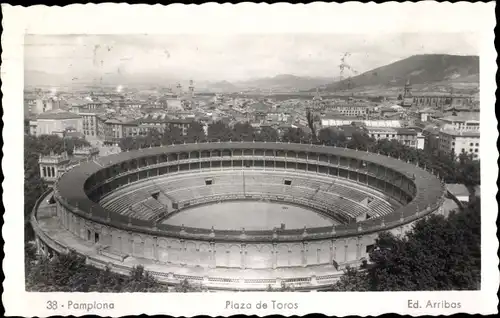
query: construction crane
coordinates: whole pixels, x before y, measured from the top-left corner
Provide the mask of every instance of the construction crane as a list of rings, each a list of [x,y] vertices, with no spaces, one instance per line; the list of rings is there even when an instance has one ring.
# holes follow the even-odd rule
[[[341,58],[340,60],[341,62],[339,66],[340,70],[340,80],[341,82],[344,78],[344,72],[345,70],[349,70],[350,71],[356,75],[358,74],[358,70],[357,72],[352,66],[348,64],[346,60],[351,54],[352,53],[346,52]],[[348,91],[351,87],[352,82],[351,81],[351,75],[348,76],[347,85],[347,86]]]

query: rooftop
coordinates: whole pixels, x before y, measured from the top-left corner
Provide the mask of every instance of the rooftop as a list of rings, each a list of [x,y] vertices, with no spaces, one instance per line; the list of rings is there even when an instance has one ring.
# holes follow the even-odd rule
[[[161,114],[147,114],[143,116],[140,120],[143,122],[164,122],[169,120],[171,118],[164,113]]]
[[[465,185],[461,184],[446,184],[446,187],[449,192],[456,196],[467,196],[470,194],[469,191]]]
[[[474,137],[479,138],[480,136],[480,132],[478,131],[468,131],[456,130],[444,129],[439,131],[442,133],[457,137]]]
[[[419,91],[421,92],[412,92],[412,95],[416,97],[440,97],[459,98],[471,98],[475,95],[459,94],[451,94],[448,92],[425,92]]]
[[[135,120],[135,119],[123,116],[115,116],[117,117],[113,117],[107,120],[105,123],[110,124],[132,124]]]
[[[405,135],[417,135],[417,130],[410,128],[395,128],[395,129],[398,134]]]
[[[455,116],[449,116],[441,118],[442,121],[447,121],[451,122],[456,121],[478,121],[479,123],[479,115],[474,113],[470,113],[472,114],[464,115],[466,114],[462,114]]]
[[[71,107],[81,107],[86,105],[90,102],[87,100],[73,98],[71,98],[67,100],[68,105]]]
[[[428,107],[418,110],[418,113],[435,113],[436,111],[436,110],[430,107]]]
[[[44,120],[57,120],[72,119],[76,119],[81,118],[81,116],[77,114],[58,109],[54,110],[52,110],[42,113],[37,116],[37,119]]]
[[[253,109],[253,111],[268,111],[272,108],[271,107],[265,104],[260,102],[258,102],[248,105],[248,109],[249,108]]]

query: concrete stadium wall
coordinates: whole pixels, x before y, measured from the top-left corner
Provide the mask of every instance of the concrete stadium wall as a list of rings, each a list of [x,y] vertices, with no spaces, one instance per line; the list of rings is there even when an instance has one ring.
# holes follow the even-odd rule
[[[108,253],[119,255],[130,255],[134,257],[148,259],[160,264],[173,264],[211,268],[219,267],[224,268],[255,269],[273,269],[287,267],[304,267],[337,263],[341,268],[349,264],[357,263],[362,259],[368,257],[367,246],[374,244],[377,233],[356,237],[335,238],[326,240],[309,241],[305,240],[296,242],[282,243],[264,242],[260,243],[220,242],[200,240],[186,240],[170,237],[161,237],[124,231],[119,229],[92,222],[67,211],[62,205],[57,204],[57,212],[63,227],[81,239],[104,247],[109,246]],[[401,234],[408,229],[409,225],[391,230],[397,235]],[[98,234],[98,242],[96,242],[96,234]]]

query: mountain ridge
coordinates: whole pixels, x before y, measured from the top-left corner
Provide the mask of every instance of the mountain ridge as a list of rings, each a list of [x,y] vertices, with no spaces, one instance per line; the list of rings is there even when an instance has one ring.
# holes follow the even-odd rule
[[[373,69],[353,77],[329,84],[324,87],[324,91],[336,91],[340,90],[374,86],[393,87],[397,86],[402,87],[409,80],[411,84],[430,84],[440,82],[459,82],[463,80],[466,82],[473,82],[479,79],[479,56],[467,55],[431,54],[416,55],[379,67]]]

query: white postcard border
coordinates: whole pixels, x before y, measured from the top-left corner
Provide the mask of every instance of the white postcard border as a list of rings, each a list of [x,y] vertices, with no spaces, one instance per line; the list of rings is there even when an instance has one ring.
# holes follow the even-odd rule
[[[315,3],[306,6],[283,4],[272,5],[258,4],[222,5],[211,3],[199,6],[172,5],[167,7],[123,4],[79,5],[60,7],[35,6],[26,8],[3,5],[2,64],[3,120],[4,124],[3,137],[4,142],[2,168],[5,178],[3,183],[5,212],[2,233],[5,242],[3,268],[5,278],[2,299],[7,315],[33,316],[70,315],[78,316],[93,313],[100,315],[118,316],[136,314],[166,314],[174,316],[252,314],[261,316],[270,314],[301,315],[315,312],[338,316],[351,315],[376,315],[391,312],[414,315],[427,314],[431,315],[452,314],[457,312],[491,314],[496,312],[499,281],[496,228],[497,209],[496,192],[497,164],[498,152],[496,147],[497,133],[494,111],[495,99],[496,52],[493,44],[495,20],[493,3],[444,3],[424,2],[412,3],[362,4],[358,3],[338,4]],[[44,34],[138,34],[197,33],[378,33],[393,33],[397,24],[397,32],[475,32],[481,44],[480,64],[481,138],[487,155],[482,156],[481,178],[482,182],[482,291],[450,292],[319,293],[272,293],[130,294],[28,293],[24,291],[23,254],[23,215],[22,211],[23,193],[23,142],[21,138],[23,109],[23,35],[27,33]],[[114,303],[115,309],[108,311],[83,312],[60,307],[57,311],[47,310],[47,300],[67,305],[68,301],[81,302],[108,301]],[[461,309],[408,309],[408,300],[461,302]],[[251,303],[251,310],[225,309],[226,301]],[[272,300],[284,303],[298,303],[298,309],[272,310]],[[268,303],[267,310],[255,308],[260,301]]]

